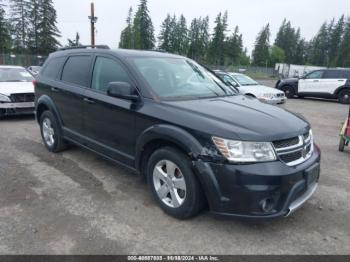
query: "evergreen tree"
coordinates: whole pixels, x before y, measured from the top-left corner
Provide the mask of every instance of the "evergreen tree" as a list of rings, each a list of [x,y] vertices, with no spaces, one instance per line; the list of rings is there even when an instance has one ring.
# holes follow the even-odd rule
[[[348,18],[344,28],[344,33],[339,47],[337,59],[337,65],[340,67],[350,67],[350,18]]]
[[[328,46],[329,48],[328,39],[329,39],[328,32],[328,27],[326,21],[321,27],[318,33],[312,41],[311,40],[312,45],[312,49],[310,58],[310,62],[315,65],[322,66],[327,66],[329,60],[328,57]]]
[[[243,53],[243,43],[242,34],[239,33],[239,28],[240,27],[236,26],[233,34],[227,40],[225,46],[225,53],[226,59],[228,64],[233,65],[237,65],[241,64],[242,57]]]
[[[344,29],[345,24],[345,20],[344,15],[342,15],[335,25],[331,28],[329,35],[329,47],[328,54],[330,59],[329,62],[329,66],[336,66],[337,64],[337,57],[342,38],[345,28]]]
[[[41,20],[40,13],[41,4],[41,0],[31,0],[29,1],[30,7],[29,11],[30,13],[29,22],[30,22],[29,26],[28,37],[28,47],[31,52],[35,54],[38,53],[39,49],[39,37],[40,29],[39,24]]]
[[[158,36],[159,42],[159,48],[163,50],[168,52],[171,50],[170,41],[170,33],[171,31],[170,26],[172,18],[171,18],[170,14],[167,14],[167,16],[163,22],[161,26],[161,29],[159,37]]]
[[[213,35],[212,40],[210,44],[208,56],[208,60],[211,64],[216,65],[223,65],[225,61],[225,53],[224,51],[225,47],[225,43],[227,28],[227,22],[228,16],[226,11],[224,15],[220,13],[218,15],[215,21],[215,26]]]
[[[296,58],[296,52],[300,39],[300,29],[296,29],[292,27],[291,23],[285,19],[284,19],[281,26],[280,27],[275,40],[275,45],[283,50],[285,54],[285,62],[288,63],[299,63]]]
[[[294,60],[296,64],[303,65],[307,63],[308,59],[308,48],[309,44],[307,43],[305,39],[300,39],[297,44],[296,50],[295,53],[295,58]]]
[[[134,48],[136,49],[140,49],[149,50],[154,48],[155,44],[154,29],[149,13],[147,6],[147,0],[140,0],[140,5],[139,3],[138,9],[134,18],[133,26],[134,40]]]
[[[75,47],[83,45],[80,42],[80,36],[78,32],[77,31],[76,36],[74,40],[68,39],[67,38],[68,44],[67,46],[70,47]]]
[[[57,23],[57,16],[56,11],[53,4],[53,0],[40,0],[40,8],[39,13],[40,19],[39,26],[40,30],[38,34],[39,40],[38,51],[42,54],[48,54],[55,51],[60,45],[56,38],[60,37],[60,33],[56,25]]]
[[[132,15],[132,11],[133,13],[132,7],[130,7],[126,21],[127,25],[127,27],[122,31],[119,44],[119,48],[130,49],[134,48],[133,41],[133,32]]]
[[[209,18],[208,16],[204,18],[200,17],[201,18],[196,18],[192,20],[189,32],[189,43],[188,56],[193,59],[204,63],[209,43]]]
[[[0,2],[0,53],[4,53],[9,51],[10,50],[12,46],[11,39],[10,30],[10,26],[9,22],[6,17],[6,13],[4,7],[6,6]]]
[[[30,10],[31,8],[29,0],[10,0],[11,18],[12,29],[12,33],[13,37],[15,50],[18,52],[23,52],[27,49],[29,40],[28,33],[30,30]]]
[[[253,57],[253,64],[257,66],[267,66],[269,62],[269,58],[270,40],[270,27],[268,23],[260,32],[257,37],[252,55]]]
[[[176,49],[176,53],[180,54],[181,55],[186,55],[188,51],[189,42],[187,25],[186,20],[186,18],[181,14],[176,26],[176,45],[175,43]]]

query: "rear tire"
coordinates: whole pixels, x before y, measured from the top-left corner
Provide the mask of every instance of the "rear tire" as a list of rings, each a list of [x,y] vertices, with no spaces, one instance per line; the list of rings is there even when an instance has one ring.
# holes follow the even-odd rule
[[[281,89],[285,94],[287,98],[294,98],[294,97],[296,94],[294,88],[290,86],[283,86]]]
[[[339,92],[338,97],[338,101],[343,104],[350,104],[350,90],[343,90]]]
[[[40,126],[42,138],[44,143],[46,147],[50,152],[57,153],[62,151],[66,149],[67,147],[67,143],[64,139],[62,135],[61,128],[59,128],[59,125],[57,120],[54,116],[50,111],[46,111],[44,112],[43,112],[40,118]]]
[[[344,152],[345,144],[345,140],[341,135],[339,145],[339,150],[340,152]]]
[[[184,154],[181,151],[171,147],[165,147],[160,149],[159,149],[152,154],[148,162],[146,171],[148,183],[153,196],[165,213],[179,219],[188,219],[198,214],[203,208],[205,204],[205,198],[200,184],[192,169],[192,165],[190,159]]]

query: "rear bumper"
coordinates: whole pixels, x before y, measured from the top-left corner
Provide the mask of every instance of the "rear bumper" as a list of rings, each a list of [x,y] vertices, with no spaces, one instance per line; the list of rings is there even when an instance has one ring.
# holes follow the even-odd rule
[[[194,163],[196,172],[200,178],[202,184],[207,196],[211,212],[217,215],[229,217],[261,219],[262,218],[271,218],[284,217],[290,215],[304,204],[313,194],[316,190],[319,178],[320,151],[316,148],[312,157],[305,162],[295,167],[290,167],[279,161],[264,163],[245,165],[219,164],[197,161]],[[263,209],[267,202],[271,207],[269,210]],[[311,180],[309,170],[315,170]]]

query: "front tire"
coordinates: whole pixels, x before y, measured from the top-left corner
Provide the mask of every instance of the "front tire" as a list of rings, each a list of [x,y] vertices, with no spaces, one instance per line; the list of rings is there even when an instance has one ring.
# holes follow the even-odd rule
[[[296,94],[294,88],[290,86],[283,86],[281,89],[285,94],[288,99],[289,97],[289,99],[294,97]]]
[[[147,178],[150,189],[154,197],[165,213],[179,219],[187,219],[196,215],[203,209],[205,202],[205,198],[200,184],[191,167],[191,162],[189,158],[180,151],[171,147],[164,147],[154,152],[149,159],[147,167]]]
[[[343,104],[350,104],[350,90],[342,90],[338,95],[338,101]]]
[[[62,133],[57,120],[54,116],[50,111],[46,111],[41,115],[40,120],[41,136],[46,147],[50,152],[57,153],[62,151],[66,149],[67,148],[67,144],[65,140],[63,138]]]
[[[344,152],[345,144],[346,142],[343,136],[341,136],[340,139],[339,146],[339,150],[340,152]]]

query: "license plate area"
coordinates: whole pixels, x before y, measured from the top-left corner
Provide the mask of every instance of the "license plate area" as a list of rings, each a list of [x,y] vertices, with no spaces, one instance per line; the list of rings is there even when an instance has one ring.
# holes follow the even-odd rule
[[[311,185],[317,182],[318,182],[320,174],[320,164],[316,164],[306,170],[305,171],[304,175],[305,177],[307,188]]]

